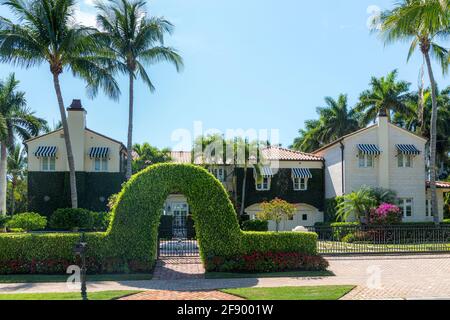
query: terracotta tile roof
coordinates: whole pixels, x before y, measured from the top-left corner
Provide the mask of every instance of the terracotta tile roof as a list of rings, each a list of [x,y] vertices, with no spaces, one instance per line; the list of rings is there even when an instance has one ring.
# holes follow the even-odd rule
[[[437,181],[436,184],[437,188],[439,188],[450,189],[450,182]],[[429,186],[430,188],[430,182],[428,181],[426,183],[428,188]]]
[[[266,160],[292,161],[323,161],[323,158],[318,156],[307,153],[302,152],[279,147],[272,146],[262,150],[263,156]],[[192,163],[192,153],[188,151],[172,151],[171,154],[172,161],[176,163]],[[196,164],[202,164],[201,158],[195,161]],[[222,161],[218,161],[217,164],[223,163]]]
[[[188,151],[171,151],[170,155],[172,159],[173,162],[177,163],[186,164],[186,163],[188,164],[192,162],[192,153]]]
[[[266,159],[271,160],[297,161],[323,161],[323,158],[312,154],[302,152],[284,148],[280,147],[271,146],[262,150],[263,155]]]

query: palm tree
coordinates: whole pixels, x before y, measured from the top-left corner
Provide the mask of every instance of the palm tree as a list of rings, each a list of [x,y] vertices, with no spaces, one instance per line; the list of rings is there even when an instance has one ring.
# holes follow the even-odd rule
[[[326,107],[320,107],[316,109],[320,117],[321,127],[319,135],[319,139],[327,143],[334,141],[345,135],[358,129],[359,128],[355,113],[353,110],[348,110],[348,99],[346,94],[340,94],[337,100],[330,97],[325,98]]]
[[[0,113],[2,116],[2,126],[7,130],[1,135],[0,140],[1,145],[0,150],[0,213],[6,213],[7,172],[7,150],[13,146],[15,142],[15,137],[17,136],[24,140],[37,135],[41,127],[45,121],[34,116],[34,113],[29,110],[26,106],[25,93],[17,90],[19,82],[15,78],[13,73],[4,82],[0,82]]]
[[[361,124],[364,126],[375,120],[380,113],[387,115],[389,120],[391,119],[391,112],[406,112],[407,110],[405,103],[408,97],[410,83],[403,81],[397,81],[398,71],[394,70],[385,77],[377,78],[372,76],[370,83],[370,89],[365,91],[360,95],[358,104],[356,105],[355,110],[362,113]]]
[[[343,221],[348,221],[348,219],[353,217],[359,221],[365,216],[367,222],[369,221],[369,217],[370,209],[376,205],[376,200],[374,197],[370,188],[364,186],[357,191],[343,196],[343,201],[338,205],[337,209],[337,218]]]
[[[305,128],[299,130],[299,137],[295,138],[293,143],[290,148],[301,151],[306,152],[312,152],[318,149],[323,145],[324,145],[323,141],[319,141],[320,131],[321,127],[320,126],[320,120],[305,120]]]
[[[182,59],[173,48],[164,46],[164,38],[165,34],[171,34],[173,30],[173,25],[168,21],[163,18],[147,17],[145,9],[146,2],[139,0],[134,1],[122,0],[113,0],[107,4],[99,2],[96,6],[101,11],[97,18],[98,23],[102,30],[98,35],[104,40],[105,48],[109,49],[111,53],[115,58],[115,68],[129,77],[129,117],[127,147],[127,158],[126,175],[129,180],[132,174],[132,144],[134,101],[134,80],[139,76],[152,92],[155,89],[145,68],[144,64],[153,64],[162,61],[166,61],[172,63],[179,72],[183,64]]]
[[[19,181],[24,179],[24,175],[26,170],[26,165],[27,161],[25,151],[19,144],[15,144],[15,145],[11,147],[9,151],[7,163],[8,173],[10,177],[11,185],[11,215],[15,214],[15,191]]]
[[[75,0],[32,0],[27,2],[20,0],[3,0],[2,4],[10,9],[18,19],[19,23],[15,23],[8,19],[0,17],[0,61],[27,68],[45,63],[49,65],[61,117],[70,174],[71,204],[75,209],[78,205],[74,159],[60,83],[59,78],[63,71],[70,70],[74,76],[86,80],[88,93],[93,98],[101,87],[110,97],[117,99],[120,92],[109,67],[109,56],[101,49],[92,29],[81,26],[77,24],[74,17],[75,7]]]
[[[437,112],[436,83],[433,72],[430,55],[436,58],[445,72],[448,66],[448,51],[435,42],[437,38],[441,38],[448,35],[450,20],[450,11],[448,7],[448,1],[438,0],[403,0],[392,10],[384,12],[381,16],[381,35],[384,39],[385,43],[388,44],[399,41],[411,41],[411,44],[408,56],[408,61],[418,46],[425,60],[431,87],[432,105],[432,110],[430,124],[430,176],[431,206],[435,224],[439,223],[436,182],[436,159],[437,127]]]
[[[166,148],[160,150],[146,142],[142,144],[136,144],[132,147],[135,154],[135,158],[133,160],[133,173],[136,173],[144,169],[150,165],[158,163],[163,163],[171,161],[170,150]]]

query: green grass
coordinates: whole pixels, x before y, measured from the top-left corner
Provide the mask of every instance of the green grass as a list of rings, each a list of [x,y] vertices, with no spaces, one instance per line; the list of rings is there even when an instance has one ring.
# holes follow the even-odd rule
[[[322,254],[331,253],[335,253],[343,251],[347,253],[351,253],[352,251],[356,253],[364,252],[371,253],[402,252],[422,252],[445,251],[450,251],[450,243],[443,243],[439,244],[435,243],[406,244],[382,244],[360,243],[357,242],[353,243],[340,242],[324,241],[318,241],[318,252]]]
[[[33,275],[25,274],[23,275],[19,274],[17,275],[0,275],[0,283],[27,283],[50,282],[65,282],[70,275]],[[101,274],[99,275],[87,275],[87,281],[119,281],[142,280],[152,280],[152,274]]]
[[[316,277],[331,276],[335,275],[330,271],[290,271],[288,272],[283,272],[261,273],[237,273],[215,272],[208,272],[204,275],[206,279],[219,279],[240,278],[266,278],[289,277]]]
[[[355,286],[306,286],[302,287],[287,287],[265,288],[248,288],[226,289],[221,290],[222,292],[237,296],[249,300],[338,300],[352,290]]]
[[[73,292],[69,293],[31,293],[9,294],[0,294],[0,300],[81,300],[81,296],[79,292]],[[110,291],[94,292],[88,293],[88,300],[112,300],[116,299],[133,294],[139,293],[141,291],[121,291]]]

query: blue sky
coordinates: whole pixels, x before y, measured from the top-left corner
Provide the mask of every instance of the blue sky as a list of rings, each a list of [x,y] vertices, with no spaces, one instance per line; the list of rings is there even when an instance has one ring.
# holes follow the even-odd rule
[[[136,86],[134,142],[148,142],[159,147],[176,147],[177,143],[170,138],[175,129],[193,130],[194,121],[202,121],[203,128],[232,129],[279,129],[281,143],[285,146],[291,144],[305,120],[316,117],[315,108],[323,104],[323,97],[347,93],[351,104],[355,102],[360,92],[366,89],[371,76],[381,76],[397,68],[401,78],[410,82],[416,87],[421,58],[417,53],[408,64],[406,60],[408,45],[402,44],[387,47],[367,28],[368,6],[375,5],[383,9],[392,7],[393,0],[334,0],[324,1],[270,0],[156,0],[147,3],[151,15],[164,16],[176,25],[175,33],[165,43],[178,48],[185,61],[184,71],[178,75],[172,66],[163,64],[148,67],[149,73],[157,89],[152,95],[142,83]],[[69,104],[73,98],[80,98],[88,112],[88,127],[126,143],[128,99],[126,78],[120,78],[122,96],[119,102],[112,101],[102,95],[93,100],[87,99],[82,82],[65,73],[61,80],[65,103]],[[59,119],[54,91],[47,65],[26,70],[3,64],[0,68],[0,79],[15,71],[27,96],[29,106],[52,124]],[[90,0],[79,0],[78,17],[86,23],[93,23],[95,11]],[[449,83],[436,68],[437,79],[441,88]],[[10,16],[6,8],[0,8],[0,15]]]

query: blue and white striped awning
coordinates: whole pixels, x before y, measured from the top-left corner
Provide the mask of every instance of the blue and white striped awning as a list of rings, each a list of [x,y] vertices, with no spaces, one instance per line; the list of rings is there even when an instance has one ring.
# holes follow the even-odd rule
[[[35,156],[38,157],[54,157],[56,156],[57,148],[56,146],[39,146],[35,153]]]
[[[310,170],[311,169],[303,168],[293,168],[292,171],[292,177],[295,178],[312,178],[312,174]]]
[[[397,144],[396,146],[400,154],[401,153],[407,155],[420,155],[421,153],[421,151],[417,149],[414,145],[406,144]]]
[[[89,156],[91,158],[106,158],[108,157],[109,149],[108,147],[93,147],[90,149]]]
[[[271,168],[263,166],[264,167],[260,167],[259,170],[260,176],[265,177],[271,177],[273,176],[273,172]],[[257,176],[257,170],[258,169],[254,168],[254,175]]]
[[[373,144],[358,144],[358,149],[365,154],[370,155],[380,155],[381,153],[381,151],[377,145]]]

